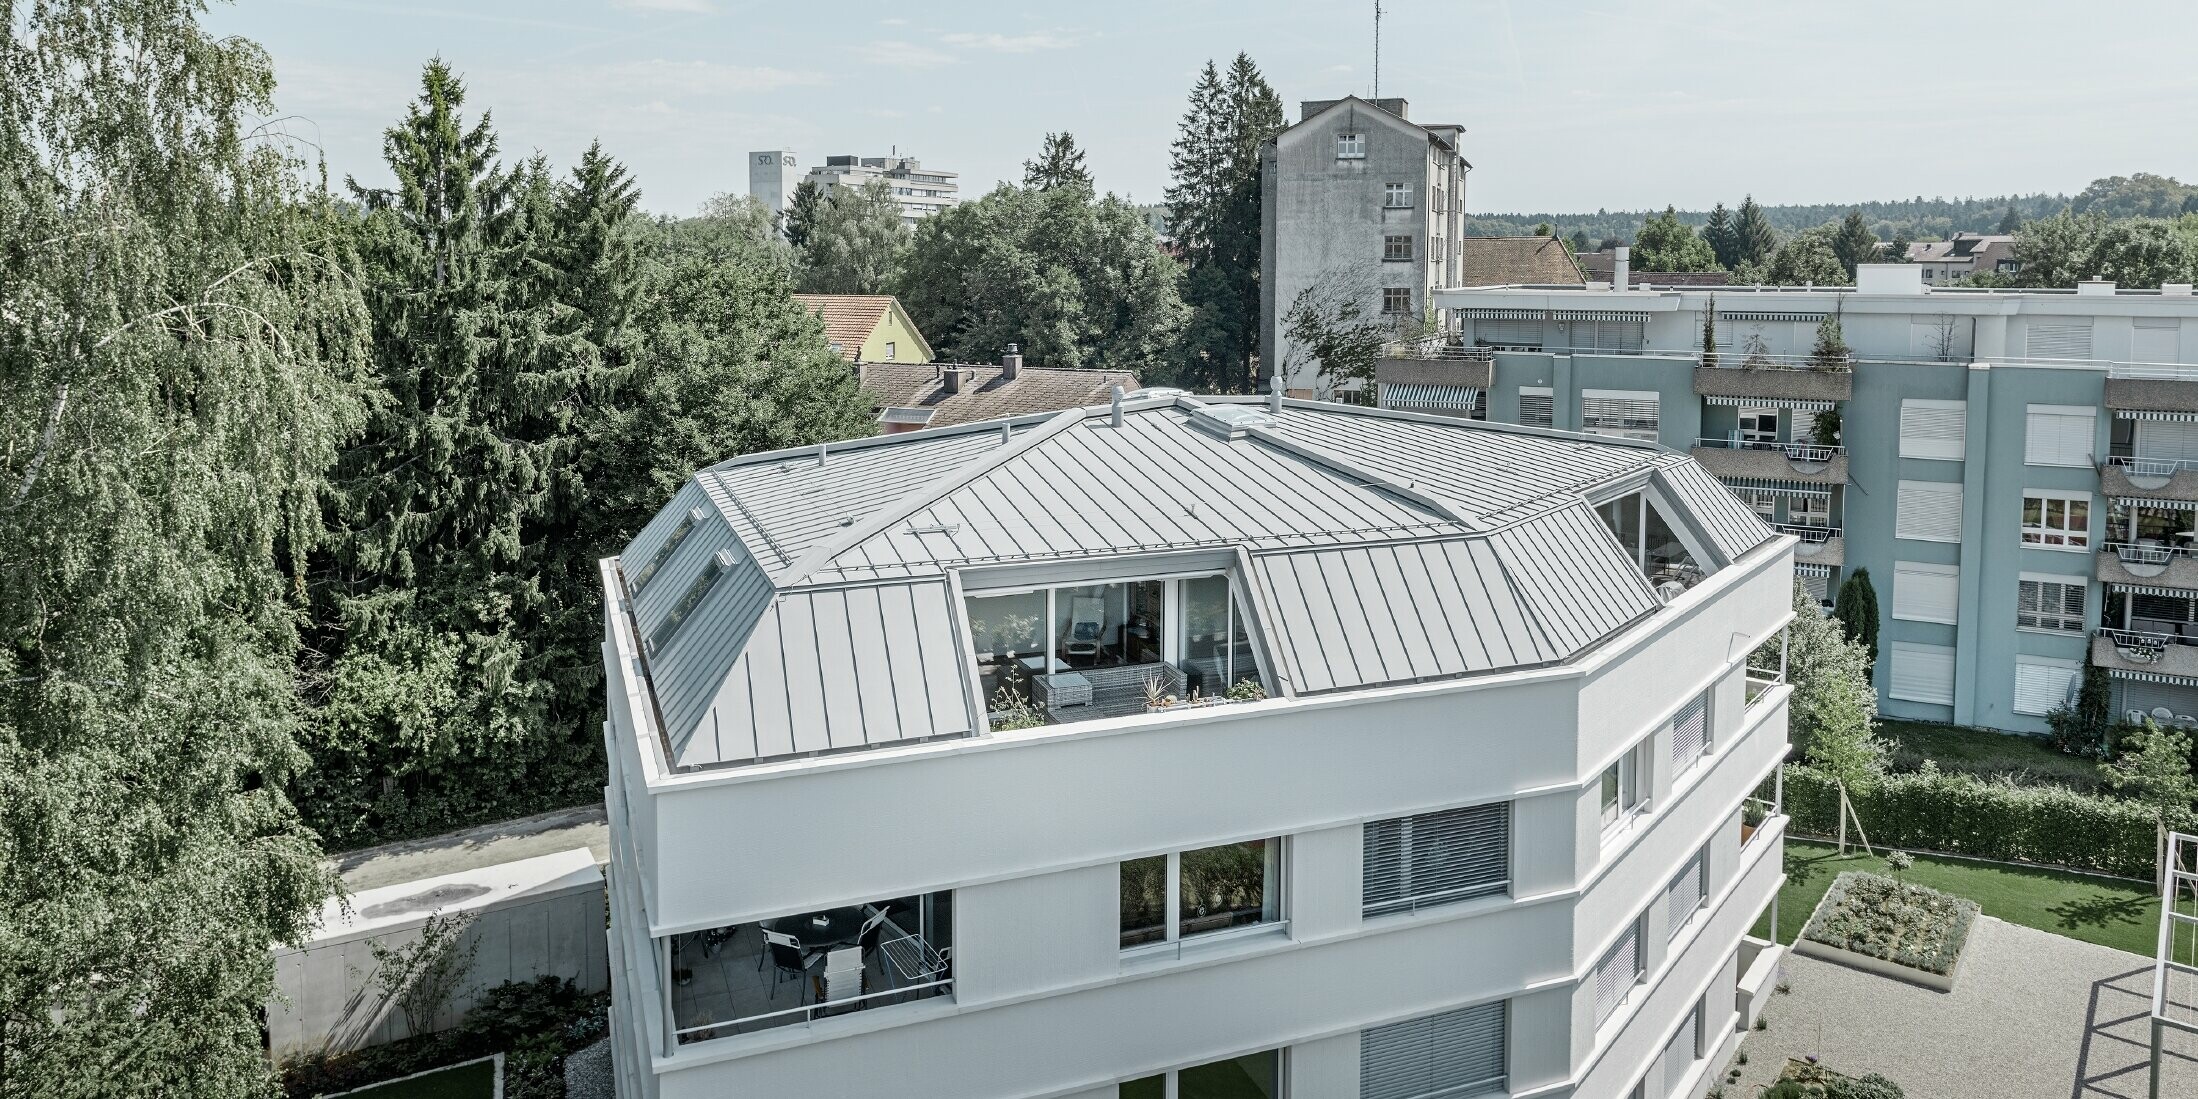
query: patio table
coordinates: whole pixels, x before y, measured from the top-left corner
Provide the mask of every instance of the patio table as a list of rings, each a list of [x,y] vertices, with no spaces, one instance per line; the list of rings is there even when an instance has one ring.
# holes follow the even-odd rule
[[[833,947],[851,945],[857,942],[865,916],[863,906],[852,906],[811,914],[791,916],[765,921],[764,926],[774,932],[793,936],[800,940],[804,953],[821,953]]]

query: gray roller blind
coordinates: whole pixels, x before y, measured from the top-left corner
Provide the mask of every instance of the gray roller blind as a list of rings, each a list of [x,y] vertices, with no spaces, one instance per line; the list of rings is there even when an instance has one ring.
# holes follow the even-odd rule
[[[1700,1043],[1700,1032],[1702,1016],[1701,1004],[1698,1002],[1688,1016],[1686,1021],[1672,1037],[1663,1054],[1665,1095],[1672,1097],[1681,1096],[1680,1089],[1693,1069]]]
[[[1640,948],[1640,921],[1636,920],[1627,929],[1623,937],[1615,943],[1597,965],[1594,974],[1596,990],[1596,1019],[1599,1024],[1610,1016],[1622,1002],[1642,972]]]
[[[1498,803],[1369,822],[1363,827],[1363,914],[1369,916],[1406,911],[1505,892],[1509,886],[1511,804]]]
[[[1506,1003],[1499,1001],[1363,1030],[1361,1036],[1360,1099],[1438,1099],[1500,1093],[1506,1088]]]
[[[1682,773],[1696,762],[1705,750],[1707,729],[1707,692],[1691,701],[1672,718],[1671,756],[1674,774]]]
[[[1706,850],[1697,852],[1670,885],[1667,892],[1667,910],[1669,935],[1675,939],[1700,907],[1706,892]]]
[[[1519,391],[1519,423],[1526,426],[1551,427],[1553,423],[1554,398],[1550,388],[1521,387]]]

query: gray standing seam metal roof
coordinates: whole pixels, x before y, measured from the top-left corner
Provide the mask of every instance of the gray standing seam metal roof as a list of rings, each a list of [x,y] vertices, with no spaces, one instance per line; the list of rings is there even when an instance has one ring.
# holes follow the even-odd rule
[[[1599,483],[1654,473],[1729,559],[1772,536],[1750,510],[1683,456],[1624,442],[1334,406],[1289,405],[1228,438],[1193,423],[1198,400],[1157,396],[1129,403],[1117,428],[1104,407],[833,445],[747,457],[701,471],[633,540],[620,560],[629,587],[694,510],[703,516],[628,603],[672,764],[681,768],[753,761],[971,733],[978,702],[948,575],[964,564],[1113,556],[1192,546],[1243,546],[1253,563],[1246,600],[1282,650],[1277,655],[1290,693],[1367,687],[1563,661],[1661,605],[1580,492]],[[693,605],[660,644],[653,637],[684,601]]]

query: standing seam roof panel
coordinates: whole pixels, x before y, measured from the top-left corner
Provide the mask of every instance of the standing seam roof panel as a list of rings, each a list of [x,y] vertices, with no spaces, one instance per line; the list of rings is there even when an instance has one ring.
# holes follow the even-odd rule
[[[1740,501],[1732,491],[1691,460],[1682,459],[1669,464],[1659,471],[1658,478],[1666,491],[1678,499],[1707,533],[1718,552],[1729,560],[1735,560],[1775,535],[1750,506]]]

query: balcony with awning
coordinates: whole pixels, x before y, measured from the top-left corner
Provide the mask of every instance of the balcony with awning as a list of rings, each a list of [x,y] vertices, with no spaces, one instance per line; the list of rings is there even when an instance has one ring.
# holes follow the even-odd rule
[[[2198,502],[2198,413],[2147,412],[2118,410],[2111,426],[2111,451],[2100,463],[2101,489],[2108,497],[2143,497]]]
[[[2118,418],[2189,422],[2198,421],[2198,365],[2145,363],[2110,363],[2104,385],[2104,404],[2115,412]]]
[[[1757,440],[1731,434],[1721,437],[1697,438],[1690,455],[1708,471],[1719,478],[1790,482],[1812,485],[1840,485],[1847,481],[1848,459],[1844,446],[1815,444],[1811,442]]]
[[[2156,589],[2198,593],[2198,503],[2161,498],[2116,496],[2111,499],[2105,541],[2097,558],[2095,578],[2117,587],[2140,591]]]
[[[1693,375],[1695,393],[1706,398],[1746,399],[1751,404],[1791,401],[1814,405],[1847,400],[1852,396],[1853,373],[1850,359],[1821,360],[1808,356],[1747,352],[1741,349],[1725,348],[1703,355]]]

